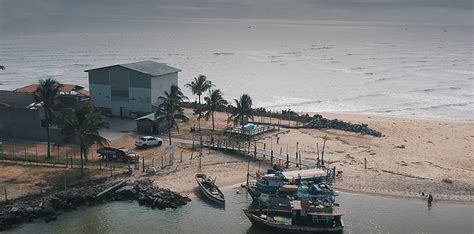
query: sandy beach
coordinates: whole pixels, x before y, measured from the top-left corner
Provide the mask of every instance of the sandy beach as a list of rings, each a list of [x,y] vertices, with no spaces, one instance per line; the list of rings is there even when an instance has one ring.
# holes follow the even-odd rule
[[[329,167],[336,167],[336,171],[343,171],[342,177],[336,179],[333,187],[346,191],[415,198],[423,199],[422,192],[427,196],[430,192],[437,200],[474,202],[474,147],[472,143],[474,139],[474,123],[466,122],[446,121],[360,115],[334,114],[324,113],[324,117],[335,118],[354,123],[366,123],[370,127],[382,132],[384,136],[380,138],[337,130],[295,129],[284,129],[257,137],[258,142],[265,142],[276,151],[286,152],[286,147],[291,155],[296,153],[296,142],[299,142],[299,149],[303,158],[316,160],[317,150],[316,144],[322,149],[323,137],[327,136],[325,159]],[[245,158],[220,152],[203,150],[202,169],[198,168],[199,158],[190,159],[191,149],[189,145],[177,144],[175,163],[183,151],[183,162],[158,172],[154,177],[156,184],[180,192],[191,192],[196,185],[194,178],[195,173],[206,173],[218,178],[216,183],[221,186],[229,186],[246,180],[247,162]],[[190,109],[185,109],[191,121],[180,124],[180,135],[173,131],[173,137],[190,138],[189,127],[198,125]],[[156,161],[165,154],[161,147],[137,151],[148,160],[154,157]],[[112,142],[118,146],[133,146],[133,140],[136,136],[131,133]],[[220,129],[226,126],[227,113],[217,113],[216,128]],[[200,120],[202,129],[211,129],[211,121]],[[251,174],[259,169],[258,162],[250,162]],[[260,162],[260,172],[269,167],[269,162]],[[364,159],[367,159],[367,169],[364,168]],[[167,142],[167,135],[162,135],[163,139]],[[288,170],[298,169],[293,167]],[[278,137],[280,142],[276,143]]]
[[[437,201],[474,202],[474,147],[472,143],[474,139],[474,122],[465,122],[445,121],[359,115],[335,114],[324,113],[324,117],[335,118],[354,123],[366,123],[372,128],[382,132],[384,136],[380,138],[337,130],[295,129],[282,128],[277,131],[258,136],[256,140],[267,144],[268,150],[271,146],[276,151],[286,152],[287,146],[289,154],[295,155],[297,141],[302,157],[309,160],[317,160],[317,143],[322,150],[323,138],[327,137],[325,153],[325,160],[328,166],[343,172],[341,177],[337,178],[333,186],[342,191],[346,191],[423,199],[422,194],[432,194]],[[251,172],[264,171],[270,166],[268,161],[248,162],[246,158],[239,155],[205,149],[202,151],[201,168],[199,168],[199,150],[192,150],[191,145],[174,142],[175,147],[174,165],[161,168],[163,157],[163,165],[167,165],[170,159],[165,154],[163,146],[145,149],[134,149],[145,161],[146,166],[154,165],[158,170],[154,176],[143,175],[142,170],[135,170],[133,176],[137,178],[145,176],[154,179],[156,185],[186,194],[191,194],[196,186],[194,177],[195,173],[204,173],[217,178],[217,185],[222,186],[230,186],[246,181],[247,166]],[[116,135],[109,134],[112,146],[134,148],[134,140],[139,136],[133,132],[121,129]],[[179,124],[180,134],[173,130],[173,140],[180,138],[192,138],[188,128],[199,125],[189,108],[186,112],[191,121]],[[227,113],[216,113],[216,128],[221,129],[227,125]],[[211,128],[211,121],[201,120],[202,132]],[[4,165],[2,171],[7,172],[9,167],[21,167],[21,165]],[[3,172],[2,181],[9,182],[11,177]],[[161,135],[165,145],[169,144],[167,135]],[[20,171],[24,176],[27,170],[15,168],[11,170]],[[363,168],[365,159],[367,160],[367,169]],[[298,170],[293,166],[288,170]],[[25,191],[18,194],[26,194],[27,187]],[[37,189],[34,185],[30,189]]]

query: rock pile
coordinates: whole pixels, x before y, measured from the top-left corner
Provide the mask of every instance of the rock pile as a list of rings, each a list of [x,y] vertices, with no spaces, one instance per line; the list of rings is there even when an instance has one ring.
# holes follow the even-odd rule
[[[113,200],[138,200],[139,204],[144,205],[150,206],[152,208],[164,209],[167,208],[172,208],[174,209],[187,204],[191,199],[187,197],[181,195],[168,189],[164,189],[153,186],[151,180],[141,180],[125,186],[119,189],[114,193],[110,195]]]
[[[167,189],[158,188],[153,186],[151,180],[140,180],[142,181],[129,182],[123,187],[102,197],[96,198],[98,194],[111,186],[111,184],[102,184],[70,189],[54,193],[41,197],[25,197],[14,202],[13,205],[5,205],[0,208],[0,232],[10,228],[14,225],[19,223],[32,221],[36,219],[44,219],[46,223],[54,220],[63,212],[74,210],[78,207],[86,205],[90,206],[102,202],[121,200],[136,200],[142,205],[146,205],[157,209],[173,208],[173,209],[186,204],[192,200],[187,197],[182,196],[178,193],[173,192]]]
[[[311,121],[308,122],[305,126],[309,128],[322,129],[328,128],[333,129],[338,129],[346,131],[359,133],[369,135],[376,137],[381,137],[382,133],[373,129],[369,128],[367,124],[354,124],[350,122],[346,122],[341,120],[335,119],[330,120],[330,119],[325,118],[320,115],[314,115]]]

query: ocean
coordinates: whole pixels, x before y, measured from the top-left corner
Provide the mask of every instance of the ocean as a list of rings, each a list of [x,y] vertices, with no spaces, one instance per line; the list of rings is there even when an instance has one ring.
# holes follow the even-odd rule
[[[232,100],[245,92],[251,96],[256,106],[278,111],[289,109],[299,112],[328,112],[385,115],[450,120],[474,120],[474,71],[473,26],[432,25],[353,22],[278,20],[184,19],[164,18],[159,20],[138,20],[118,21],[84,20],[78,25],[62,25],[58,22],[45,30],[35,29],[9,31],[0,29],[0,64],[6,66],[6,70],[0,72],[0,89],[10,90],[51,77],[63,83],[72,83],[88,87],[87,69],[116,64],[145,60],[162,62],[183,70],[179,75],[179,84],[191,100],[196,99],[184,85],[200,74],[206,75],[224,94],[226,99]]]

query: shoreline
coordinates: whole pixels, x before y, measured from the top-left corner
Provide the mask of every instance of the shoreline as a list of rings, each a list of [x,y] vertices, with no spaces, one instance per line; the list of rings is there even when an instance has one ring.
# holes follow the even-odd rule
[[[361,190],[356,190],[338,187],[339,186],[331,186],[337,191],[335,192],[340,192],[353,195],[360,195],[371,196],[387,198],[410,201],[410,200],[419,201],[424,201],[426,202],[427,197],[421,197],[405,195],[395,194],[390,194],[379,192],[373,192]],[[454,200],[439,198],[435,198],[433,202],[433,204],[437,203],[448,204],[469,205],[474,206],[474,201],[464,200]]]
[[[307,114],[306,113],[310,115],[319,114],[323,115],[324,118],[326,116],[324,115],[333,116],[351,116],[368,117],[372,117],[388,119],[412,120],[432,122],[457,123],[474,123],[474,119],[472,120],[450,119],[449,118],[435,117],[420,116],[412,115],[393,115],[381,113],[373,113],[351,112],[316,112],[313,111],[309,112],[301,112],[305,114]]]

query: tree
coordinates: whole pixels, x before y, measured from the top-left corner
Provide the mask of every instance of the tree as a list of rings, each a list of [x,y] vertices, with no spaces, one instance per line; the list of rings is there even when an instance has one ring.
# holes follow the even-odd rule
[[[158,97],[158,100],[160,103],[157,110],[155,114],[155,121],[159,124],[163,122],[167,123],[169,142],[170,146],[172,144],[171,137],[171,131],[172,127],[176,127],[179,135],[179,128],[177,122],[177,120],[187,121],[189,119],[185,116],[183,108],[179,104],[188,98],[183,95],[183,94],[178,86],[172,85],[169,93],[165,91],[163,96]]]
[[[244,94],[238,99],[240,100],[234,99],[236,105],[234,109],[233,107],[232,114],[230,117],[236,124],[240,121],[242,126],[242,131],[244,128],[244,119],[245,117],[250,118],[253,120],[252,100],[250,96],[246,94]]]
[[[200,106],[201,102],[201,95],[212,87],[213,87],[213,85],[211,81],[206,79],[208,78],[204,75],[198,75],[200,76],[194,78],[194,80],[189,83],[188,83],[184,86],[190,88],[193,94],[198,96],[198,103]]]
[[[211,118],[212,124],[212,130],[214,133],[215,129],[214,113],[218,108],[223,107],[229,103],[223,98],[223,93],[218,89],[215,90],[210,90],[209,92],[209,96],[204,99],[206,101],[205,105],[202,109],[206,112],[204,115],[205,119],[208,120]]]
[[[62,143],[73,143],[78,145],[80,149],[81,167],[81,178],[84,174],[83,170],[84,166],[84,159],[87,160],[87,155],[91,146],[97,144],[100,146],[108,145],[109,141],[100,135],[99,131],[104,128],[108,128],[108,123],[107,123],[99,110],[89,104],[82,104],[76,109],[66,109],[63,114],[63,117],[60,122],[60,134]]]
[[[41,103],[44,110],[44,122],[42,125],[46,128],[47,146],[47,158],[51,158],[50,151],[50,135],[49,128],[53,122],[55,117],[54,112],[54,108],[58,103],[58,97],[60,92],[61,84],[53,79],[49,78],[45,80],[39,80],[39,84],[34,94],[34,99],[35,97],[36,102]]]
[[[188,83],[184,86],[190,88],[193,94],[198,96],[198,102],[199,106],[197,109],[198,118],[199,130],[200,128],[200,122],[201,114],[200,110],[201,106],[201,95],[208,90],[213,86],[212,82],[209,80],[207,80],[207,77],[203,75],[199,75],[199,76],[194,78],[194,80],[189,83]]]

